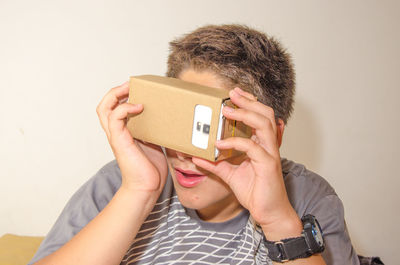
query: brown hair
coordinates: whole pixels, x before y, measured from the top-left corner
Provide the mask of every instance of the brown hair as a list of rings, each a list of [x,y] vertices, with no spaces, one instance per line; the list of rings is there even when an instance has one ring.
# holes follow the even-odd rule
[[[282,119],[286,123],[293,109],[293,99],[295,91],[295,77],[294,68],[289,55],[277,40],[249,27],[235,24],[233,25],[213,25],[205,26],[170,42],[170,54],[168,60],[167,76],[177,78],[182,71],[189,68],[196,70],[211,70],[221,77],[231,87],[237,86],[255,95],[259,101],[273,108],[276,118]]]

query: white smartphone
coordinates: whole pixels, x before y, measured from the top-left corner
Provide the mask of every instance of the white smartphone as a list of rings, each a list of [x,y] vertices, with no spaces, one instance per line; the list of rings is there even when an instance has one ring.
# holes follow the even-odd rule
[[[210,125],[212,116],[212,110],[210,107],[203,105],[195,105],[194,116],[192,131],[192,144],[197,147],[203,149],[207,149],[209,140]],[[224,103],[221,107],[217,133],[217,140],[221,140],[222,136],[223,129],[225,117],[222,114],[222,110]],[[219,157],[219,150],[215,147],[215,157]]]

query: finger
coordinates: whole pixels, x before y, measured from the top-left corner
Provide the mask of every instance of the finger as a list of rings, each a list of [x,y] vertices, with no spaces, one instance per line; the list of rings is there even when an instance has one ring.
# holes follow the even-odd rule
[[[129,93],[129,87],[128,82],[125,82],[125,83],[110,90],[103,98],[97,107],[96,110],[98,116],[102,127],[108,136],[109,136],[108,125],[108,117],[113,109],[118,105],[120,101],[127,97]]]
[[[257,101],[257,99],[254,95],[250,93],[245,91],[238,87],[235,87],[234,90],[236,92],[240,95],[244,97],[245,97],[250,100]]]
[[[121,85],[113,88],[105,95],[99,105],[100,108],[112,109],[117,106],[117,105],[120,101],[125,99],[128,97],[129,93],[129,82],[126,82]]]
[[[108,119],[108,128],[110,132],[110,136],[115,133],[121,132],[125,127],[126,125],[126,120],[129,114],[138,114],[143,111],[143,105],[141,104],[137,104],[123,103],[115,108],[109,116]]]
[[[196,157],[192,157],[192,161],[195,165],[200,167],[213,174],[219,177],[229,185],[230,183],[230,177],[232,174],[234,170],[235,166],[231,164],[226,161],[211,162],[207,160],[200,158]]]
[[[267,106],[260,102],[253,100],[255,99],[250,99],[244,96],[243,96],[236,91],[239,90],[235,88],[235,89],[230,91],[229,93],[231,101],[240,108],[241,108],[253,111],[262,115],[270,120],[273,125],[275,132],[276,128],[275,119],[275,115],[273,109]],[[244,90],[243,93],[245,93]]]
[[[277,144],[276,141],[277,137],[276,134],[276,130],[270,120],[258,113],[244,109],[235,109],[225,106],[223,109],[223,115],[227,118],[231,120],[241,121],[248,126],[254,129],[254,132],[264,147]]]
[[[269,146],[265,149],[251,139],[239,137],[229,137],[229,138],[222,140],[216,142],[216,147],[221,150],[234,149],[245,153],[251,160],[255,162],[262,163],[272,158],[279,156],[279,152],[276,150],[276,146]]]

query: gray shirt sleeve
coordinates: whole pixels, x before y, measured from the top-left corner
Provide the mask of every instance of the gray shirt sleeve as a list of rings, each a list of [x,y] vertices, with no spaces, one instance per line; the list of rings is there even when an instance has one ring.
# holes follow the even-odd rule
[[[315,215],[320,221],[326,243],[326,248],[323,253],[323,257],[327,264],[351,264],[358,265],[359,261],[350,239],[344,218],[344,209],[341,200],[335,195],[329,195],[320,199],[318,203],[307,211]]]
[[[306,214],[311,214],[315,216],[319,222],[323,233],[326,247],[322,255],[327,265],[359,265],[359,261],[356,253],[352,245],[346,226],[344,215],[344,208],[342,202],[328,182],[320,176],[308,170],[302,165],[286,160],[282,160],[283,170],[288,197],[297,213],[300,217]]]
[[[58,249],[71,239],[75,235],[95,217],[108,203],[110,201],[121,184],[121,178],[119,169],[115,160],[106,165],[90,179],[72,196],[53,226],[40,246],[34,257],[28,264],[32,264],[52,253]]]

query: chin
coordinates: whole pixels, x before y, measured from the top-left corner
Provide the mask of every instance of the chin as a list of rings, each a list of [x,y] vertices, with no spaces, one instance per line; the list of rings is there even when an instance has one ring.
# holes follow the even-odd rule
[[[194,189],[188,189],[175,185],[175,189],[179,200],[182,205],[186,208],[188,208],[198,210],[203,209],[212,204],[212,201],[210,201],[210,196],[206,195],[203,191],[202,193],[198,192]]]
[[[177,195],[180,202],[184,207],[189,209],[200,210],[204,208],[204,206],[200,203],[192,200],[188,200],[182,196]]]

